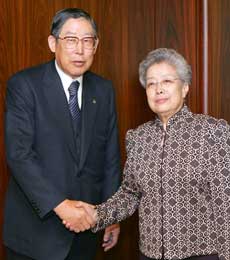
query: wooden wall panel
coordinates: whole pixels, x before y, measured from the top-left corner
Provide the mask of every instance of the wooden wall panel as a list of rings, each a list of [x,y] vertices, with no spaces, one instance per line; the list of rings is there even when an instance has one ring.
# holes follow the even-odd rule
[[[162,0],[156,2],[156,13],[155,20],[156,32],[155,36],[156,40],[156,47],[164,47],[176,49],[180,53],[185,57],[188,62],[192,67],[193,75],[192,83],[188,97],[188,104],[193,112],[202,112],[201,99],[200,88],[201,88],[199,79],[197,74],[198,72],[198,67],[200,63],[200,59],[202,55],[199,43],[200,40],[199,35],[200,7],[201,3],[200,1],[192,0],[187,1],[185,0]]]
[[[208,5],[208,55],[207,59],[208,69],[208,112],[214,116],[228,120],[229,123],[230,121],[230,57],[230,1],[228,0],[214,0],[212,1],[207,1]]]
[[[141,85],[139,81],[138,68],[139,70],[139,63],[146,57],[147,53],[155,48],[155,43],[154,18],[156,11],[155,6],[156,0],[135,1],[129,0],[128,27],[128,67],[128,78],[129,92],[127,93],[126,102],[128,102],[129,110],[129,114],[126,115],[129,116],[129,127],[135,127],[140,124],[145,122],[154,117],[153,112],[148,108],[145,90]]]
[[[140,85],[138,78],[138,67],[140,62],[150,50],[160,47],[167,47],[174,48],[184,55],[192,66],[193,72],[193,81],[188,99],[188,103],[193,112],[203,112],[204,88],[203,64],[207,64],[208,82],[208,94],[207,99],[209,113],[230,120],[230,90],[229,86],[230,78],[228,71],[230,66],[230,32],[229,28],[230,20],[230,0],[142,0],[48,0],[2,0],[0,7],[0,58],[1,62],[0,67],[0,195],[0,230],[2,234],[2,213],[4,197],[7,184],[7,168],[5,158],[3,135],[3,121],[5,88],[8,77],[17,71],[30,66],[47,61],[53,57],[48,48],[47,41],[51,19],[56,11],[68,7],[77,7],[85,9],[94,17],[98,24],[100,41],[92,70],[112,80],[116,90],[116,95],[122,158],[123,164],[125,160],[125,149],[124,140],[127,129],[132,128],[154,117],[147,105],[144,89]],[[117,259],[128,260],[138,260],[138,245],[137,214],[123,222],[120,239],[116,248],[105,254],[100,249],[96,260],[113,260]],[[204,40],[204,22],[208,24],[208,47]],[[0,259],[4,259],[4,252],[2,243],[0,240]],[[204,3],[208,4],[207,16],[204,21]],[[208,48],[208,59],[204,61],[204,51],[207,46]]]

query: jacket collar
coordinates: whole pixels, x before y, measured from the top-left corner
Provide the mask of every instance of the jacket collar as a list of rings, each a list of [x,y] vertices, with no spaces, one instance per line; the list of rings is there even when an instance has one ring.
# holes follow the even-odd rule
[[[74,139],[74,133],[72,123],[72,119],[71,117],[67,100],[60,78],[56,70],[55,66],[54,61],[52,61],[46,65],[45,72],[44,71],[43,81],[45,85],[45,89],[44,94],[48,104],[49,104],[52,115],[64,136],[66,140],[73,158],[78,161]]]
[[[184,104],[182,108],[169,119],[167,124],[167,128],[171,127],[171,126],[180,122],[183,122],[185,118],[191,115],[191,112],[189,108]],[[163,126],[162,122],[158,116],[157,115],[154,121],[154,123],[157,125],[155,126],[163,127]]]

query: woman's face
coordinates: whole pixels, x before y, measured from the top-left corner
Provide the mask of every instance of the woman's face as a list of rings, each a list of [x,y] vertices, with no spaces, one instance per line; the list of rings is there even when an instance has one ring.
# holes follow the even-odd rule
[[[183,105],[184,101],[189,89],[189,86],[179,79],[178,75],[175,68],[167,63],[163,62],[161,63],[152,65],[147,71],[146,76],[146,90],[147,98],[149,106],[153,112],[157,114],[161,120],[165,123],[167,123],[168,119],[181,109]]]

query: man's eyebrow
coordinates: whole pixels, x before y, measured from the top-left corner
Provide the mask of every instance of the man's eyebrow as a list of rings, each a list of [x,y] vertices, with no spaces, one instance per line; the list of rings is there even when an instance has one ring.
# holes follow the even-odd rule
[[[67,35],[67,34],[72,36],[76,36],[77,38],[77,33],[72,31],[68,31],[64,33],[63,34],[63,35]],[[94,36],[94,33],[92,32],[88,33],[86,33],[82,36]]]

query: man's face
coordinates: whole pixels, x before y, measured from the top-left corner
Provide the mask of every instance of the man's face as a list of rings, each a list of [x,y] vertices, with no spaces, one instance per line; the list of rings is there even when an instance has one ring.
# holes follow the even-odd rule
[[[83,43],[81,40],[72,48],[67,48],[65,40],[57,39],[54,36],[50,35],[48,39],[49,46],[52,52],[54,52],[57,63],[62,70],[67,74],[73,78],[78,77],[82,75],[89,69],[92,64],[94,55],[96,51],[98,43],[98,40],[96,40],[95,48],[91,49],[84,48]],[[95,35],[94,31],[89,21],[84,18],[79,18],[75,19],[70,17],[64,24],[59,35],[60,38],[68,37],[72,36],[81,39],[85,37],[90,37]]]

